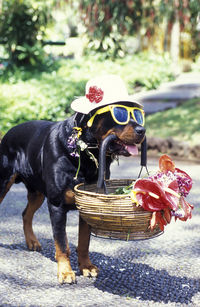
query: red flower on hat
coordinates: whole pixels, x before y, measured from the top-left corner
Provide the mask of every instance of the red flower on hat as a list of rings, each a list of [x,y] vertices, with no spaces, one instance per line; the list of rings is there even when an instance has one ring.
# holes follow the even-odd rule
[[[101,88],[99,88],[95,86],[91,86],[89,89],[89,93],[87,95],[86,93],[86,98],[89,99],[90,102],[94,102],[99,103],[103,98],[104,93]]]

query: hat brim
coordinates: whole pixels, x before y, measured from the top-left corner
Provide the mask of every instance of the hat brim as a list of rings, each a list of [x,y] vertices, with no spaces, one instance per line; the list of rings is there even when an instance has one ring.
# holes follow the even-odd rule
[[[106,105],[108,105],[120,102],[128,102],[132,103],[140,108],[143,108],[143,105],[138,102],[137,102],[130,96],[122,97],[118,100],[113,101],[109,100],[110,101],[105,101],[105,100],[99,103],[92,103],[84,96],[83,96],[76,99],[71,103],[71,107],[74,111],[85,114],[89,114],[91,111]]]

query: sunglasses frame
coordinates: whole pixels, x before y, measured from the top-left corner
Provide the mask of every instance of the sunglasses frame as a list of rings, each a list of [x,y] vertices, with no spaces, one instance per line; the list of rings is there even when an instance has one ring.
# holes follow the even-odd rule
[[[110,111],[112,117],[115,122],[120,125],[126,125],[130,120],[130,114],[131,114],[133,118],[137,123],[137,121],[134,114],[134,110],[138,110],[142,112],[141,113],[143,118],[143,124],[139,124],[142,126],[144,126],[145,121],[145,117],[144,115],[145,113],[143,109],[136,107],[130,107],[122,105],[114,104],[116,105],[109,105],[101,108],[97,110],[89,120],[88,119],[87,126],[90,127],[91,127],[96,116]],[[127,110],[128,114],[127,120],[124,122],[119,122],[115,117],[114,112],[114,108],[117,107],[123,108]]]

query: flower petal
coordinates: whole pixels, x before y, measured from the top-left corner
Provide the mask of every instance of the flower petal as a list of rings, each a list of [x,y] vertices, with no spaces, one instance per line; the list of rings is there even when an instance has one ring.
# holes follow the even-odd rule
[[[173,194],[166,189],[166,193],[165,193],[169,203],[169,207],[173,210],[175,211],[178,210],[179,200],[180,198],[178,192],[179,194],[179,188],[178,184],[176,180],[173,181],[169,184],[168,189],[172,190],[176,193]]]
[[[159,183],[147,178],[148,179],[141,179],[137,180],[134,186],[134,191],[136,191],[136,197],[138,202],[145,210],[152,211],[158,211],[163,209],[169,206],[169,203],[164,191]]]
[[[177,168],[175,169],[175,173],[181,194],[181,195],[186,196],[187,196],[192,187],[193,181],[192,183],[192,178],[185,172]]]
[[[175,165],[174,163],[168,155],[162,155],[159,160],[159,168],[161,172],[165,172],[169,171],[174,172],[175,170]]]
[[[189,218],[190,220],[192,216],[192,208],[190,204],[186,201],[184,197],[181,197],[181,199],[180,204],[185,214],[184,218],[180,219],[182,220],[185,221]]]

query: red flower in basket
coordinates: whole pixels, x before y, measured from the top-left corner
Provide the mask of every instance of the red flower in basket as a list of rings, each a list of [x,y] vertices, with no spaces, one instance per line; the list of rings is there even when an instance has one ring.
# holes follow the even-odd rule
[[[180,220],[185,221],[192,216],[192,212],[193,206],[186,201],[184,197],[188,195],[189,192],[192,187],[192,180],[190,176],[186,173],[180,169],[176,168],[174,163],[169,156],[163,155],[159,161],[159,165],[160,171],[151,177],[144,179],[138,179],[135,184],[132,193],[132,200],[145,209],[145,210],[153,212],[152,217],[150,224],[150,228],[153,229],[156,227],[157,223],[162,231],[165,225],[171,221],[171,216],[175,216],[175,219],[179,218]]]
[[[169,171],[174,172],[175,170],[175,165],[174,163],[169,156],[165,155],[162,155],[159,160],[159,167],[160,171],[165,173]]]
[[[98,103],[102,101],[104,92],[103,92],[101,88],[99,88],[96,86],[91,86],[89,89],[89,91],[87,95],[86,93],[86,98],[89,99],[90,102],[94,102]]]
[[[134,186],[134,190],[136,194],[137,203],[145,209],[145,210],[150,211],[159,211],[163,209],[168,207],[170,204],[166,195],[165,192],[162,187],[158,182],[154,181],[150,178],[146,178],[148,179],[141,179],[137,180]]]

